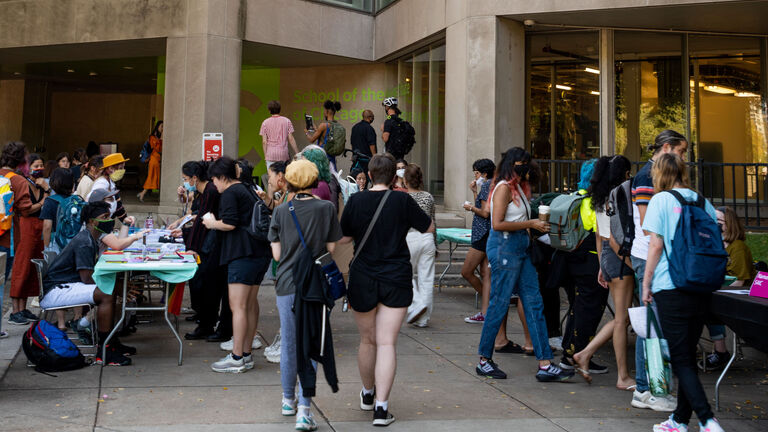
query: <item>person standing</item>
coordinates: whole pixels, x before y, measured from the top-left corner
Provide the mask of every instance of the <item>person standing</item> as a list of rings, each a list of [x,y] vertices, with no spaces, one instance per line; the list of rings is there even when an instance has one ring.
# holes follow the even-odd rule
[[[149,138],[149,142],[152,150],[148,163],[148,171],[147,178],[143,186],[143,189],[137,196],[140,202],[144,202],[144,198],[147,192],[154,189],[159,189],[160,183],[162,152],[163,121],[158,121],[155,126]]]
[[[94,181],[90,191],[85,198],[86,201],[90,201],[90,195],[96,190],[101,189],[105,189],[109,192],[114,192],[116,197],[117,206],[112,216],[119,220],[124,224],[132,225],[136,222],[135,217],[127,215],[126,211],[122,204],[117,187],[115,182],[121,181],[125,173],[125,163],[130,159],[125,159],[121,153],[113,153],[102,158],[102,168],[99,176]]]
[[[88,160],[85,155],[85,150],[81,148],[78,148],[73,152],[70,169],[72,173],[76,185],[79,180],[82,173],[81,169],[83,164],[85,164]]]
[[[661,330],[668,344],[672,369],[678,380],[678,394],[677,405],[672,415],[665,421],[653,427],[654,432],[685,432],[694,410],[697,415],[701,432],[724,432],[712,412],[707,397],[697,374],[696,358],[697,344],[703,327],[706,311],[710,308],[711,293],[693,292],[675,285],[670,274],[670,264],[665,250],[672,254],[676,252],[672,244],[683,209],[681,204],[673,194],[665,191],[675,192],[685,200],[695,203],[701,196],[690,188],[688,169],[683,159],[674,154],[664,154],[655,158],[652,172],[653,184],[655,193],[647,207],[642,228],[651,235],[643,282],[642,299],[645,304],[656,303]],[[715,210],[708,200],[702,198],[704,209],[713,222],[717,221]]]
[[[476,368],[477,375],[498,379],[506,379],[507,375],[492,360],[494,344],[502,319],[507,315],[511,294],[518,294],[524,307],[526,322],[530,331],[534,352],[539,364],[536,379],[543,382],[561,382],[573,377],[573,371],[565,371],[552,363],[553,355],[549,344],[546,324],[543,314],[543,303],[539,288],[538,277],[527,251],[531,240],[527,229],[535,229],[542,232],[549,232],[549,223],[536,219],[530,220],[530,183],[535,182],[538,174],[537,167],[531,165],[531,155],[520,147],[514,147],[504,152],[495,177],[490,199],[491,227],[486,249],[491,269],[491,290],[488,310],[483,326],[478,352],[480,360]]]
[[[293,199],[276,207],[273,214],[269,235],[274,260],[279,261],[280,265],[277,270],[276,298],[281,330],[280,375],[283,392],[281,413],[285,416],[296,415],[296,430],[317,430],[317,425],[310,412],[311,398],[307,397],[300,382],[296,395],[297,373],[297,338],[296,317],[293,308],[297,287],[294,281],[294,268],[300,261],[301,254],[305,248],[309,249],[313,257],[319,257],[334,250],[336,241],[342,238],[342,234],[335,208],[331,203],[315,198],[311,192],[318,181],[318,169],[311,161],[301,160],[292,163],[286,168],[285,177],[289,191],[296,195]]]
[[[390,187],[395,177],[395,162],[391,155],[376,155],[370,160],[369,171],[374,186],[369,190],[351,195],[342,214],[341,225],[344,236],[340,243],[355,242],[355,255],[350,266],[348,296],[349,305],[353,310],[360,337],[358,353],[358,365],[363,388],[360,393],[360,409],[367,411],[374,411],[373,426],[387,426],[396,420],[388,409],[388,402],[396,371],[396,344],[400,328],[413,298],[411,261],[406,238],[411,227],[422,233],[434,232],[434,223],[421,209],[410,195],[391,191]],[[374,221],[374,215],[378,212],[378,216]]]
[[[273,100],[268,103],[268,109],[271,115],[262,122],[259,133],[262,139],[263,152],[267,169],[275,162],[284,162],[289,160],[290,156],[288,147],[289,143],[294,154],[298,153],[298,148],[293,136],[294,128],[290,119],[280,115],[281,109],[280,102]]]
[[[323,105],[324,111],[324,121],[316,126],[315,132],[311,133],[305,129],[305,133],[309,142],[317,145],[324,149],[325,145],[329,139],[331,124],[336,122],[335,117],[336,113],[341,110],[341,105],[339,101],[326,100]],[[336,165],[335,156],[326,155],[334,171],[336,170]]]
[[[406,239],[410,253],[413,276],[413,289],[414,293],[412,305],[408,308],[407,322],[421,328],[426,327],[431,316],[433,305],[433,297],[435,266],[435,258],[437,246],[436,233],[422,233],[413,228],[408,231]],[[435,204],[433,196],[429,192],[422,190],[424,184],[422,168],[415,164],[409,164],[405,172],[405,181],[409,195],[414,199],[424,213],[428,215],[435,222]]]
[[[631,261],[638,284],[635,293],[641,299],[646,261],[651,237],[644,233],[642,227],[649,202],[654,194],[654,187],[651,173],[654,161],[663,154],[673,153],[684,159],[688,146],[688,142],[682,134],[672,130],[664,130],[656,136],[653,144],[648,148],[654,155],[638,172],[632,181],[633,218],[635,230],[635,235],[631,251]],[[654,396],[651,394],[645,367],[644,338],[637,337],[635,345],[635,369],[636,387],[633,393],[631,407],[669,412],[673,410],[676,403],[675,397],[671,395],[663,398]]]
[[[101,171],[104,157],[100,155],[96,155],[91,157],[86,164],[82,165],[83,172],[81,177],[75,179],[77,186],[75,193],[76,194],[85,200],[90,193],[95,180],[98,178]]]
[[[268,243],[257,240],[246,230],[251,220],[253,208],[257,198],[253,192],[237,179],[236,162],[230,158],[225,156],[212,162],[208,169],[208,174],[220,194],[219,205],[219,218],[203,215],[203,225],[210,230],[220,231],[221,250],[219,264],[227,266],[229,302],[232,313],[233,341],[232,352],[211,366],[213,371],[236,373],[243,372],[254,367],[251,344],[256,334],[259,312],[258,294],[259,286],[270,262],[270,252]]]
[[[386,119],[382,126],[382,139],[385,145],[385,150],[394,156],[396,160],[403,160],[410,150],[402,147],[406,146],[404,142],[409,137],[399,136],[404,133],[401,130],[401,123],[405,121],[398,117],[402,114],[398,107],[398,99],[393,97],[387,97],[382,103],[386,115]]]
[[[377,153],[376,142],[377,139],[375,129],[370,125],[374,120],[374,115],[371,110],[365,109],[362,114],[362,119],[352,127],[350,139],[353,150],[368,156],[368,161],[361,160],[360,165],[365,173],[367,172],[370,159],[373,155]]]

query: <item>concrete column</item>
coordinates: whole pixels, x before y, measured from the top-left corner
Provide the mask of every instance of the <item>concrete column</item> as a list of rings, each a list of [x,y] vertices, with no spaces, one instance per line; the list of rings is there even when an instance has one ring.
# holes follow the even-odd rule
[[[471,200],[471,193],[467,186],[472,179],[471,163],[478,158],[487,158],[498,161],[500,152],[514,146],[525,147],[525,33],[521,23],[492,16],[465,18],[448,27],[446,34],[446,87],[445,176],[445,209],[459,211],[464,200]]]
[[[197,9],[191,11],[188,20],[189,33],[184,36],[168,38],[166,52],[166,76],[164,106],[164,141],[160,199],[162,205],[172,205],[176,198],[176,189],[180,183],[181,167],[185,161],[200,160],[202,156],[202,133],[207,132],[221,132],[224,136],[224,154],[237,158],[239,123],[239,103],[243,26],[240,17],[244,16],[245,2],[234,0],[206,0],[196,3]]]
[[[615,77],[614,54],[614,34],[612,29],[601,29],[599,32],[599,56],[600,72],[599,83],[600,95],[599,99],[600,103],[600,127],[599,131],[600,139],[600,155],[610,155],[615,154]]]

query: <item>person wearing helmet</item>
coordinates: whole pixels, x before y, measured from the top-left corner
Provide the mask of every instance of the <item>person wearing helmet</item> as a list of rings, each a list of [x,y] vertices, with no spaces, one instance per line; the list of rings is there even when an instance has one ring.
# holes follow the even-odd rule
[[[393,155],[396,160],[403,159],[406,155],[401,152],[396,151],[388,144],[391,133],[397,127],[396,123],[400,121],[399,116],[401,112],[397,105],[399,101],[394,97],[389,97],[383,100],[382,104],[385,110],[386,115],[386,119],[382,126],[382,139],[385,144],[385,148],[387,152]]]

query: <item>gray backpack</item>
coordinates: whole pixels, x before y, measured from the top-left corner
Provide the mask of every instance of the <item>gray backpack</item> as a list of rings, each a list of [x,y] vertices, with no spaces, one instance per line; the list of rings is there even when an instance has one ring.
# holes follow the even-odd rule
[[[631,256],[632,245],[635,235],[635,226],[633,216],[633,207],[631,191],[631,186],[632,180],[630,179],[615,187],[610,193],[606,208],[606,213],[610,218],[610,231],[611,235],[619,246],[618,256],[623,259]]]
[[[549,234],[551,246],[556,249],[570,252],[576,250],[589,233],[584,227],[581,219],[580,210],[581,204],[584,196],[577,193],[557,196],[550,204],[550,214],[549,218],[550,226],[550,232]]]

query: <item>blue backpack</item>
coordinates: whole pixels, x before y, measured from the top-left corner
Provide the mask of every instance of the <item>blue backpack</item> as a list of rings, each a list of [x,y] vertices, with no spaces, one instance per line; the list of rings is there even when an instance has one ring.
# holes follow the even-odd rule
[[[32,324],[24,334],[22,340],[22,348],[30,363],[35,364],[35,370],[39,372],[53,372],[75,370],[85,367],[87,363],[83,355],[66,334],[55,326],[44,320],[41,320]]]
[[[152,148],[150,143],[148,139],[142,146],[140,153],[139,158],[142,163],[147,163],[150,157],[152,152]]]
[[[49,198],[55,199],[59,204],[56,215],[56,230],[53,235],[53,239],[62,251],[66,246],[82,229],[81,214],[86,203],[82,198],[77,195],[73,194],[65,198],[58,195],[53,195]]]
[[[699,193],[695,202],[688,202],[678,191],[668,190],[680,202],[682,210],[672,241],[673,249],[671,255],[664,249],[669,266],[669,274],[675,286],[680,290],[695,293],[710,293],[719,289],[723,285],[728,259],[728,255],[724,248],[720,230],[715,222],[705,209],[705,199]]]

